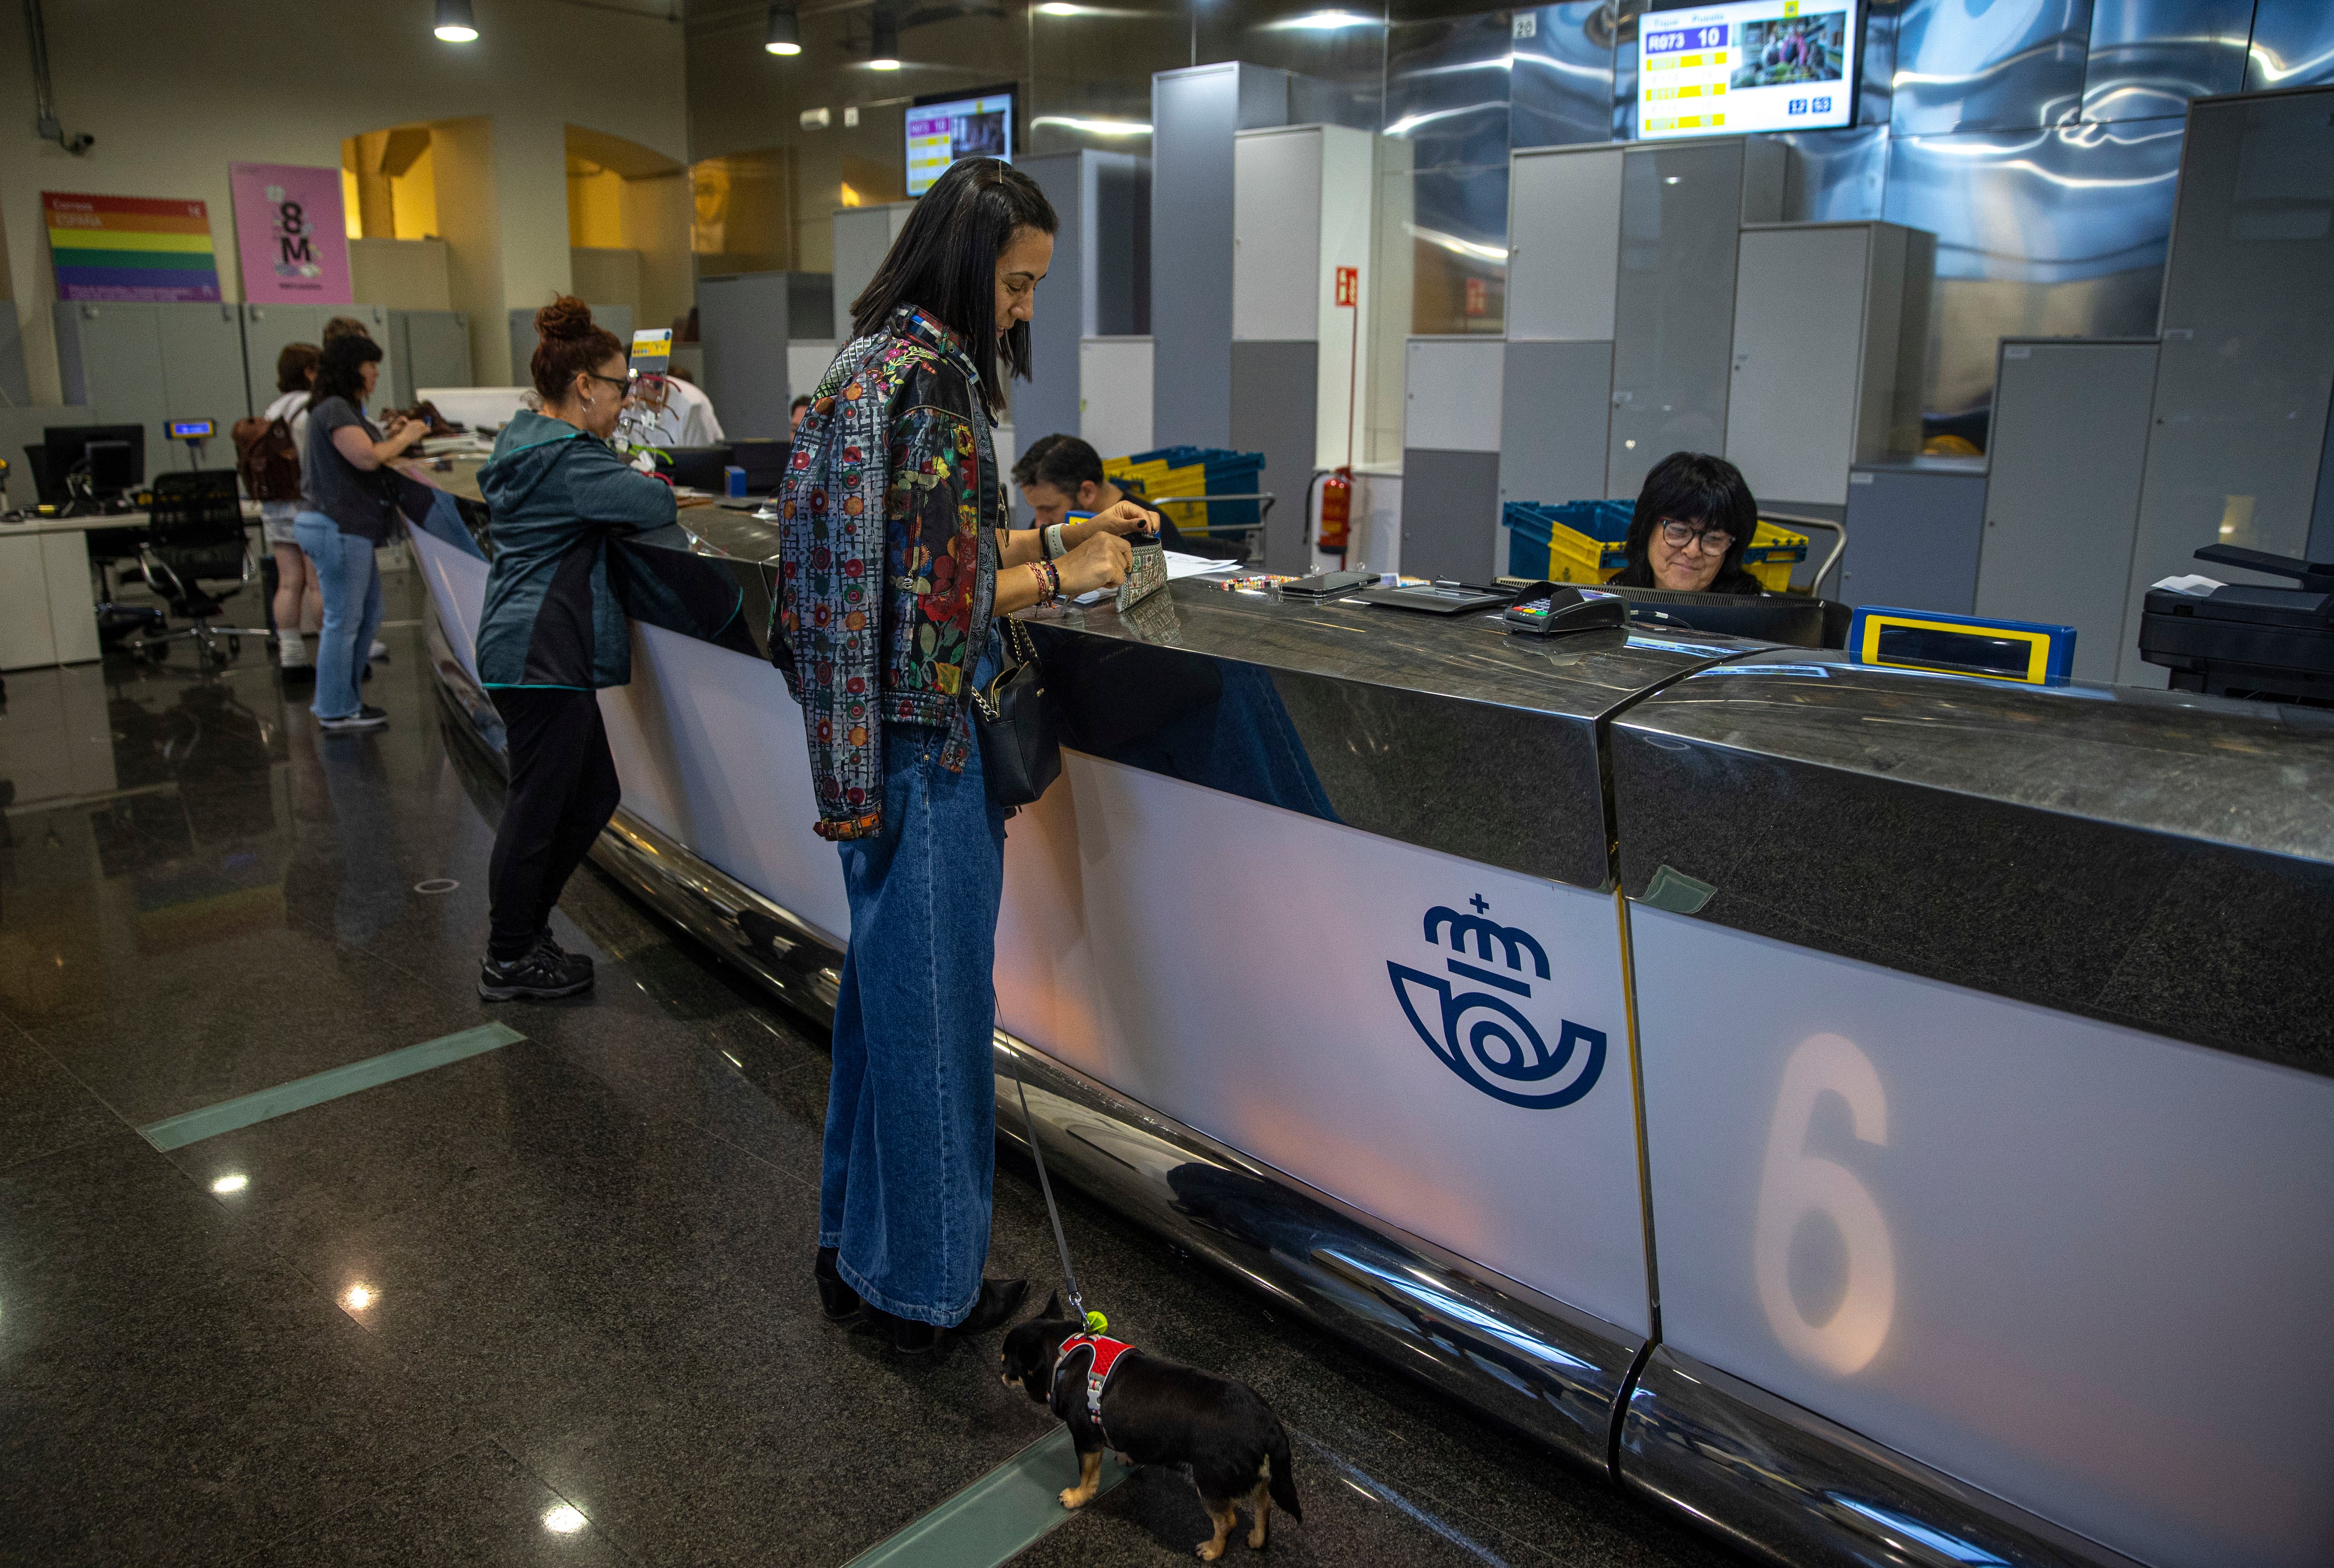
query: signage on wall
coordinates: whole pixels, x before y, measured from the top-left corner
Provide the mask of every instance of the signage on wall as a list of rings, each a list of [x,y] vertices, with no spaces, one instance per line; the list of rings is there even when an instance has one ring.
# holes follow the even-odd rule
[[[1648,14],[1640,23],[1636,134],[1643,139],[1846,126],[1854,123],[1856,57],[1860,40],[1856,0],[1736,0]]]
[[[1338,307],[1358,307],[1358,268],[1340,265],[1335,269],[1335,304]]]
[[[1439,904],[1425,911],[1423,938],[1431,948],[1446,937],[1452,954],[1473,953],[1476,962],[1454,956],[1443,963],[1451,979],[1389,960],[1388,970],[1396,999],[1414,1032],[1442,1063],[1476,1090],[1516,1106],[1549,1110],[1575,1103],[1595,1088],[1606,1056],[1606,1034],[1538,1008],[1539,1024],[1517,1004],[1533,1000],[1533,979],[1546,982],[1551,977],[1547,950],[1530,932],[1490,919],[1488,902],[1479,894],[1469,900],[1471,915]],[[1543,1022],[1558,1038],[1552,1050],[1540,1029]]]
[[[43,192],[43,202],[59,300],[153,303],[216,302],[221,298],[206,204],[200,201]]]
[[[344,216],[342,172],[340,168],[239,163],[229,166],[245,300],[263,303],[349,303],[353,296]]]
[[[932,95],[916,99],[905,113],[906,191],[911,197],[921,196],[954,160],[973,157],[996,158],[1010,164],[1014,159],[1015,92],[1008,84],[970,94]]]

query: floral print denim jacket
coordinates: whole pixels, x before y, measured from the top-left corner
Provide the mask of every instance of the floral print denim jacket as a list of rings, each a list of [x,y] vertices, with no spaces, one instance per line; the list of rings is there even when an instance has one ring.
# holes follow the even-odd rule
[[[820,381],[796,437],[780,499],[780,566],[770,640],[774,659],[804,710],[821,836],[838,840],[871,836],[882,829],[882,725],[903,723],[943,731],[942,765],[960,772],[972,744],[967,715],[974,667],[987,640],[995,585],[1001,490],[978,370],[959,336],[921,310],[902,305],[880,332],[849,342]]]

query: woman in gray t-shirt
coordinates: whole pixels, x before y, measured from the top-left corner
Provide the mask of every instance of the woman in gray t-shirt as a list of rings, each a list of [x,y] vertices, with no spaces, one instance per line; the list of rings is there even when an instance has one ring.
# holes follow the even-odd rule
[[[360,687],[366,659],[382,615],[382,593],[375,551],[388,538],[389,516],[381,468],[420,441],[428,428],[423,421],[400,419],[383,436],[361,411],[375,389],[382,351],[367,336],[344,336],[328,340],[322,352],[302,455],[302,507],[294,523],[297,544],[313,565],[324,603],[315,658],[315,688],[311,710],[324,731],[376,728],[386,723],[385,712],[362,703]]]

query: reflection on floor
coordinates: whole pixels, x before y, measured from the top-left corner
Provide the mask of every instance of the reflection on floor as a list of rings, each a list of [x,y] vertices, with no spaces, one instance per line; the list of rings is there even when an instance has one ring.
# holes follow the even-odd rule
[[[1049,1419],[993,1377],[990,1342],[911,1361],[818,1317],[808,1275],[826,1065],[824,1042],[586,871],[561,907],[559,936],[601,963],[596,997],[531,1009],[476,1002],[495,789],[450,755],[421,652],[419,582],[398,576],[370,696],[393,716],[385,732],[326,737],[252,643],[224,675],[198,676],[182,643],[159,669],[127,662],[10,673],[0,723],[0,1561],[52,1563],[845,1563],[1043,1435]],[[1066,1216],[1089,1292],[1129,1338],[1252,1381],[1295,1429],[1306,1522],[1275,1533],[1282,1563],[1722,1563],[1736,1561],[1533,1447],[1485,1426],[1267,1309],[1260,1299],[1074,1195]],[[493,1021],[526,1039],[160,1154],[132,1129]],[[1142,1471],[1017,1561],[1085,1565],[1181,1562],[1208,1526],[1186,1482]],[[1030,1170],[1008,1158],[998,1172],[993,1271],[1050,1280],[1052,1247]]]

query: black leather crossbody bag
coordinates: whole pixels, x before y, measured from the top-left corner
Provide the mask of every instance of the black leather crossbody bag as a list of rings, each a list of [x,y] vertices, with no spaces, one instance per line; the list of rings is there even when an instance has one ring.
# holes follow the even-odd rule
[[[1005,659],[990,681],[971,693],[975,734],[980,750],[988,793],[1000,805],[1017,807],[1035,803],[1060,773],[1061,761],[1055,717],[1046,696],[1044,671],[1027,628],[1010,616],[1002,618]]]

